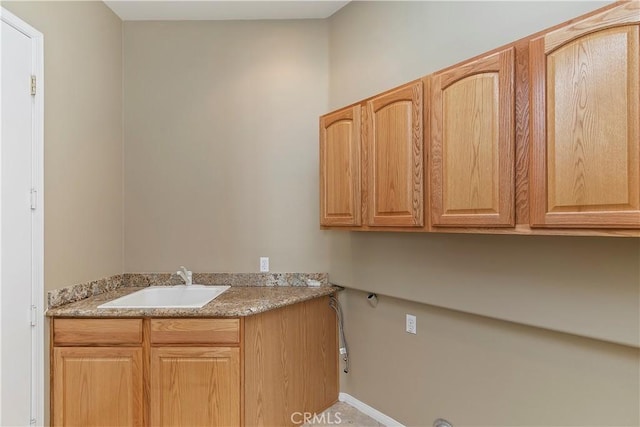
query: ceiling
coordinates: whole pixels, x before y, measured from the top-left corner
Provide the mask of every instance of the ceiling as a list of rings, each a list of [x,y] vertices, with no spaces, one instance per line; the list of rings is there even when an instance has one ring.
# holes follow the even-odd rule
[[[119,0],[103,1],[124,21],[143,20],[251,20],[274,19],[318,19],[327,18],[347,4],[350,1],[319,1],[307,0],[271,1],[267,0],[253,1],[238,0],[234,1],[203,0],[195,1],[163,1],[147,0],[141,1]]]

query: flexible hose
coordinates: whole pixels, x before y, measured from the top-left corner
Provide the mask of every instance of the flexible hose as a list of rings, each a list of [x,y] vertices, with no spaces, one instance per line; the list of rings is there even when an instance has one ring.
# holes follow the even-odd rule
[[[329,304],[331,308],[335,311],[338,321],[339,333],[340,349],[340,353],[345,364],[344,373],[349,373],[349,362],[348,347],[344,331],[343,318],[342,310],[339,301],[335,296],[331,296]]]

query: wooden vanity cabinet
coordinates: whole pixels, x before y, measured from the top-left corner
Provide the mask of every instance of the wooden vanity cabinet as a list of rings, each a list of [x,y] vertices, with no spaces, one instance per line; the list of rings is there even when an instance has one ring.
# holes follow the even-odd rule
[[[515,219],[515,203],[514,199],[515,103],[514,83],[515,77],[515,50],[513,46],[435,74],[432,78],[431,88],[430,155],[429,169],[430,173],[431,222],[434,227],[513,227]]]
[[[149,319],[150,364],[150,370],[150,426],[236,426],[241,424],[241,397],[240,319]]]
[[[293,412],[321,412],[338,400],[338,345],[336,317],[327,296],[240,318],[53,319],[52,331],[51,392],[52,424],[56,426],[214,426],[293,425],[291,418]]]
[[[329,297],[324,297],[266,312],[260,315],[246,317],[244,325],[244,362],[245,426],[292,426],[291,413],[296,412],[320,413],[335,403],[338,397],[338,343],[336,315],[329,305]]]
[[[52,373],[51,396],[51,423],[55,426],[95,426],[102,425],[125,426],[144,426],[144,419],[142,319],[56,319],[52,331],[53,346],[51,365]]]
[[[531,90],[531,129],[532,143],[530,173],[530,218],[532,227],[575,228],[640,228],[640,60],[639,39],[640,3],[632,0],[554,30],[532,40],[530,44]]]
[[[240,349],[236,347],[163,347],[151,347],[150,358],[151,393],[150,398],[150,422],[152,426],[240,426],[240,403],[241,399],[240,386]]]
[[[102,425],[125,426],[143,426],[143,353],[141,347],[60,347],[53,350],[53,369],[57,372],[52,385],[52,399],[53,415],[51,419],[54,426],[95,426]]]

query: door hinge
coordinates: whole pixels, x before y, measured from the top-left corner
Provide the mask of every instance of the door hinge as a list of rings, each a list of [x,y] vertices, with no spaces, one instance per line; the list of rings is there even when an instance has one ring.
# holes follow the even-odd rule
[[[31,326],[34,327],[37,325],[37,307],[34,305],[32,305],[31,308]]]
[[[32,188],[30,194],[31,198],[30,203],[31,210],[36,210],[37,208],[37,190],[34,188]]]
[[[30,87],[31,91],[31,95],[36,95],[36,86],[37,88],[36,80],[36,76],[34,75],[32,75],[30,80],[31,84]]]

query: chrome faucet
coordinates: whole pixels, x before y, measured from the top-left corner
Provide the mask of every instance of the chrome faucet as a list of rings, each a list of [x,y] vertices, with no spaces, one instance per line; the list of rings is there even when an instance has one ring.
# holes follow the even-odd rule
[[[192,271],[187,270],[184,266],[180,266],[180,270],[177,271],[177,275],[181,277],[185,282],[185,285],[190,286],[188,285],[192,285]]]

